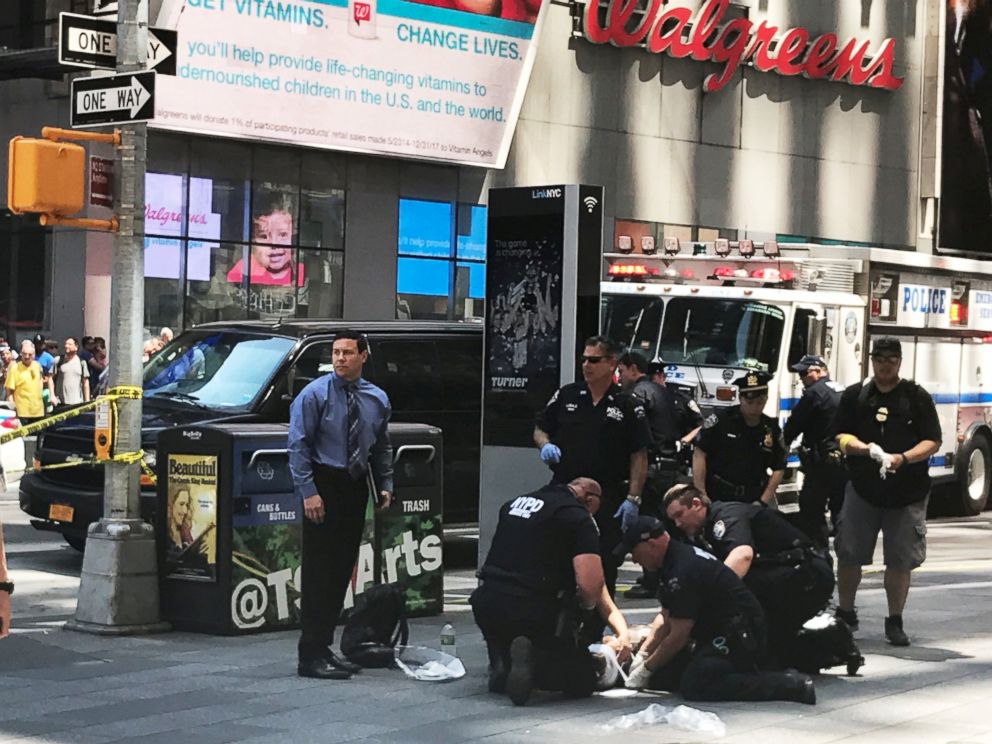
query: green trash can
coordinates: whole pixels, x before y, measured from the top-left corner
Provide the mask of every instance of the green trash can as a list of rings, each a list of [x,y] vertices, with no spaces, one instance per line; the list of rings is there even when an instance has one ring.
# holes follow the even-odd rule
[[[156,526],[160,552],[161,615],[177,629],[218,634],[233,634],[298,628],[300,616],[300,554],[302,509],[294,494],[286,447],[288,428],[285,424],[227,424],[183,427],[162,432],[157,443],[158,507]],[[390,424],[396,472],[393,507],[376,516],[370,502],[354,577],[345,602],[346,610],[354,604],[354,597],[374,582],[377,570],[385,581],[398,583],[405,589],[411,616],[441,613],[443,608],[442,511],[442,467],[441,430],[420,424]]]

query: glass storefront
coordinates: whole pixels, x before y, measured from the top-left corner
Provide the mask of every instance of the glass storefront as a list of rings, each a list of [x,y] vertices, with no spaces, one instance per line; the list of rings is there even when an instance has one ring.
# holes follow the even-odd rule
[[[308,318],[341,318],[343,307],[344,237],[345,213],[344,159],[337,154],[154,133],[149,139],[145,203],[145,325],[150,334],[165,326],[182,328],[214,320]]]

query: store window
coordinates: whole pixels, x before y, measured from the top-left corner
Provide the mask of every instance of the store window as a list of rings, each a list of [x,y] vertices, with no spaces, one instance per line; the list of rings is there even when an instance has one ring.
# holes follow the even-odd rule
[[[403,319],[464,320],[480,320],[484,314],[486,237],[486,207],[478,205],[407,199],[401,199],[399,205],[397,276],[397,317]]]
[[[50,264],[49,229],[39,226],[36,218],[19,216],[3,211],[0,215],[0,335],[5,336],[17,355],[16,342],[29,338],[45,326],[46,298],[50,296],[46,290],[46,274]]]
[[[310,153],[284,148],[155,134],[150,140],[148,173],[146,177],[145,326],[150,335],[165,325],[178,329],[216,320],[342,317],[343,301],[345,190],[343,161],[335,154]]]

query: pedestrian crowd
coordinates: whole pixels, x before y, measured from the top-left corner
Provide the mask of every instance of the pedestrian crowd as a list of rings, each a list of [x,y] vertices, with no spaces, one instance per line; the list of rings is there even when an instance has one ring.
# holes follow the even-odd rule
[[[843,664],[851,675],[864,663],[853,636],[860,624],[854,603],[863,565],[871,564],[878,535],[882,534],[888,614],[883,625],[886,640],[897,647],[911,644],[902,619],[912,572],[925,560],[925,516],[930,487],[927,462],[940,446],[941,432],[933,400],[922,387],[899,376],[903,350],[897,338],[876,338],[870,352],[873,376],[846,389],[831,382],[824,358],[808,354],[791,365],[805,389],[783,433],[777,418],[764,414],[772,375],[761,369],[747,370],[735,380],[736,404],[721,406],[705,419],[690,395],[666,380],[664,363],[624,349],[605,336],[585,341],[580,380],[560,388],[537,415],[532,440],[551,475],[549,484],[505,501],[470,603],[487,645],[490,689],[523,706],[537,688],[579,698],[620,683],[629,688],[679,691],[687,700],[816,702],[813,674]],[[333,341],[334,371],[310,383],[292,403],[289,441],[290,469],[304,510],[302,620],[297,669],[301,676],[344,681],[362,668],[332,651],[335,627],[355,565],[371,477],[380,509],[389,506],[392,489],[392,458],[387,426],[391,409],[387,393],[361,378],[369,347],[361,333],[343,332]],[[629,554],[645,573],[627,597],[655,598],[660,609],[648,627],[629,626],[615,599],[618,568]],[[787,466],[788,442],[798,440],[804,481],[796,524],[772,507]],[[826,612],[836,586],[839,598],[833,616]],[[828,536],[834,533],[837,576]]]
[[[26,339],[13,346],[0,336],[0,376],[4,381],[6,400],[13,407],[21,424],[33,423],[57,411],[84,403],[106,392],[108,384],[109,364],[106,341],[103,337],[83,336],[81,341],[74,337],[68,337],[60,344],[54,339],[38,334],[31,339]],[[143,344],[143,363],[147,361],[173,339],[173,331],[166,327]]]

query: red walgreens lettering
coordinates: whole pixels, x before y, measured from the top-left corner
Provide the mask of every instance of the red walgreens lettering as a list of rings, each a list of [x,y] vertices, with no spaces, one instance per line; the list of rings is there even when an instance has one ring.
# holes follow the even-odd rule
[[[788,29],[779,37],[779,28],[765,21],[756,26],[749,19],[733,19],[723,24],[729,7],[729,0],[706,0],[693,19],[691,10],[685,7],[674,7],[664,10],[660,0],[648,0],[643,15],[632,29],[630,23],[640,4],[639,0],[607,0],[604,26],[600,23],[599,0],[587,0],[584,22],[584,34],[591,43],[628,47],[644,43],[649,52],[722,64],[721,72],[706,76],[703,90],[713,93],[727,85],[737,67],[752,60],[756,69],[788,76],[802,75],[811,79],[826,79],[893,91],[902,86],[904,79],[895,75],[895,42],[890,37],[884,40],[874,55],[868,53],[870,42],[852,38],[841,46],[835,34],[829,33],[811,38],[808,30],[801,28]],[[685,31],[691,24],[687,40]]]

